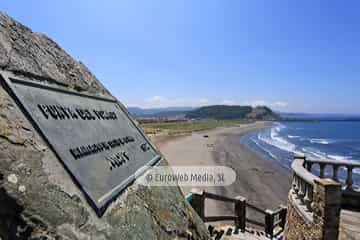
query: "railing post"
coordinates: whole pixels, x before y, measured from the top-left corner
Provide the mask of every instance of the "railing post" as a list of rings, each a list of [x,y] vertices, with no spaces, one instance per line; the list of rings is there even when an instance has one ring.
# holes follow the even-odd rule
[[[341,184],[331,179],[321,179],[315,180],[314,193],[314,209],[313,220],[316,225],[321,228],[322,237],[318,239],[334,240],[338,240],[340,218],[341,204]]]
[[[265,231],[266,235],[270,237],[270,239],[273,239],[274,233],[274,216],[273,211],[269,210],[266,210],[265,221]]]
[[[320,169],[320,178],[324,178],[325,174],[325,170],[326,164],[322,163],[319,163]]]
[[[353,167],[351,166],[346,166],[347,168],[347,173],[346,186],[346,190],[350,190],[349,191],[353,190]]]
[[[294,182],[293,186],[295,194],[297,195],[299,191],[299,178],[295,173],[294,175]]]
[[[333,180],[338,181],[338,174],[339,166],[337,165],[333,165]]]
[[[240,232],[245,232],[246,228],[246,199],[242,197],[238,197],[236,198],[235,207],[235,214],[237,218],[235,222],[235,224],[236,230],[240,229],[242,231]]]
[[[313,163],[308,161],[309,162],[305,162],[307,163],[306,169],[307,167],[307,169],[311,174],[312,170],[312,167]]]
[[[305,188],[304,197],[304,203],[308,208],[309,203],[310,205],[309,191],[309,187],[307,183],[305,181],[304,184]]]
[[[306,188],[306,184],[304,180],[300,178],[299,179],[300,185],[299,189],[298,196],[300,200],[301,204],[305,204],[305,200]]]
[[[313,196],[313,186],[309,184],[306,184],[306,194],[304,200],[305,200],[305,204],[309,212],[312,212],[312,208]]]
[[[193,208],[197,213],[202,220],[204,220],[205,216],[205,196],[203,191],[196,189],[192,189],[191,192],[192,196],[191,205]]]
[[[282,229],[285,229],[286,221],[287,211],[287,207],[282,205],[280,206],[281,210],[279,214],[279,217],[281,220],[280,224],[279,224]]]

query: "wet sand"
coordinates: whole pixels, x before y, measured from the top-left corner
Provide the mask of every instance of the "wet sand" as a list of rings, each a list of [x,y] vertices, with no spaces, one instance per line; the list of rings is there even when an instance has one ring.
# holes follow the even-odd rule
[[[290,186],[291,173],[276,163],[268,159],[264,159],[256,153],[250,150],[246,147],[240,144],[240,137],[247,133],[269,127],[269,123],[258,122],[253,124],[245,124],[238,127],[222,128],[180,136],[155,136],[151,138],[172,166],[227,166],[233,168],[237,174],[236,182],[230,186],[224,187],[208,187],[202,189],[210,192],[230,197],[242,196],[246,198],[248,202],[257,206],[263,209],[270,209],[274,210],[281,204],[285,204]],[[233,207],[216,201],[206,202],[206,215],[229,214]],[[182,190],[186,195],[193,187],[183,187]],[[208,137],[203,137],[208,134]]]

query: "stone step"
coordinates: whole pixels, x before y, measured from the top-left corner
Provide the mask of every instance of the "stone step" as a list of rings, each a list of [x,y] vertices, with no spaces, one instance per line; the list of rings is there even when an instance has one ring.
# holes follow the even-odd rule
[[[221,226],[215,227],[211,225],[208,225],[208,229],[211,236],[211,239],[216,240],[269,240],[270,238],[265,235],[265,232],[260,230],[251,228],[247,228],[245,232],[243,233],[240,231],[235,229],[234,226],[228,225],[230,226]],[[275,240],[279,240],[283,239],[283,238],[282,234],[278,236],[273,238]]]

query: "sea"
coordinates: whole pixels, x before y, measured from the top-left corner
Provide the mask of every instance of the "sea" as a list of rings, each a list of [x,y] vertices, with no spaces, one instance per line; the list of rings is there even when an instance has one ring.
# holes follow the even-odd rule
[[[303,121],[299,122],[275,122],[271,128],[250,133],[241,138],[241,143],[264,157],[273,161],[290,170],[294,154],[304,155],[308,158],[313,159],[351,160],[360,161],[360,121],[328,121],[310,122]],[[356,185],[360,185],[360,169],[353,169],[354,179],[356,181]],[[341,180],[345,182],[346,170],[341,168],[340,173]],[[326,172],[329,177],[332,173],[332,169],[327,168]],[[314,167],[314,171],[319,171],[318,167]]]

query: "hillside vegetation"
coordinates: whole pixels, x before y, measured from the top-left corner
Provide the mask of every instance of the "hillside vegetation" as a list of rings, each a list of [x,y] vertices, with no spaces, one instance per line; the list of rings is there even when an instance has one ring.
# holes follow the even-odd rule
[[[199,108],[189,112],[186,114],[186,118],[195,119],[205,119],[228,120],[243,119],[260,120],[276,120],[280,119],[280,116],[272,111],[269,107],[262,107],[240,106],[214,105],[216,106],[208,106]]]

